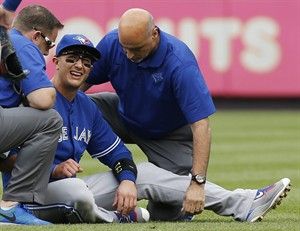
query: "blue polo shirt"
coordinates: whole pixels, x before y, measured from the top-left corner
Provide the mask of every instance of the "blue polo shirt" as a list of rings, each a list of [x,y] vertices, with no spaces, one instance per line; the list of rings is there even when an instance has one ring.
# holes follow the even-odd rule
[[[119,42],[117,29],[105,36],[99,43],[97,47],[101,54],[101,59],[95,63],[87,82],[91,84],[98,84],[110,81],[120,99],[119,110],[121,116],[126,126],[132,131],[146,138],[159,138],[185,125],[190,124],[207,117],[216,112],[212,99],[200,70],[196,59],[190,49],[184,43],[173,36],[160,31],[160,41],[157,50],[150,56],[138,64],[130,61],[126,56]]]
[[[29,70],[29,74],[22,80],[14,86],[12,82],[4,77],[0,76],[0,106],[9,108],[10,107],[17,107],[20,103],[22,98],[22,94],[26,96],[33,91],[42,88],[52,87],[52,84],[49,80],[46,73],[46,64],[43,55],[35,44],[27,38],[22,35],[19,31],[13,29],[10,33],[10,37],[13,45],[16,51],[16,53],[22,65],[23,69]]]

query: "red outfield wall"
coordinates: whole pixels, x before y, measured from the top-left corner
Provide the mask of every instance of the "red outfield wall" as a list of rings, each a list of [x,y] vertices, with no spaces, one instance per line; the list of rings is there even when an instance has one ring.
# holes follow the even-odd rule
[[[31,1],[23,0],[20,9],[24,6],[31,3],[40,4],[50,9],[65,24],[65,28],[59,36],[57,42],[64,33],[82,33],[91,39],[96,45],[105,33],[116,27],[120,15],[129,8],[138,7],[146,9],[152,13],[156,20],[156,24],[162,29],[178,37],[187,43],[196,56],[204,75],[210,90],[214,96],[249,97],[300,97],[300,0],[294,0],[153,0],[52,0],[48,1],[42,0]],[[52,54],[47,58],[48,72],[51,77],[54,70],[51,61]],[[112,90],[108,84],[92,88],[93,92],[107,89]]]

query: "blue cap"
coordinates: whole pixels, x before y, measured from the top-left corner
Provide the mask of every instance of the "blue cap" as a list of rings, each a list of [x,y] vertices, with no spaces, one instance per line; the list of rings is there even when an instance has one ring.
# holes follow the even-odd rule
[[[56,56],[62,55],[60,54],[65,51],[71,50],[74,48],[79,48],[85,51],[86,51],[94,57],[94,59],[99,59],[100,57],[100,52],[95,48],[93,44],[88,38],[83,35],[79,34],[66,34],[68,35],[64,35],[58,44],[56,48]]]

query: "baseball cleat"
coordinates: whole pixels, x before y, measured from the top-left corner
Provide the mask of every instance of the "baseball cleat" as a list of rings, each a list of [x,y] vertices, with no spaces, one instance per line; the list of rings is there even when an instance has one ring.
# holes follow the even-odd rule
[[[176,218],[176,221],[180,221],[187,222],[192,221],[195,217],[195,215],[194,214],[186,213],[183,212],[178,218],[177,220]]]
[[[266,214],[272,209],[275,209],[277,205],[280,205],[282,199],[287,196],[287,192],[290,191],[291,184],[290,183],[290,179],[286,178],[284,178],[279,181],[271,185],[261,189],[258,189],[252,205],[247,216],[246,221],[251,222],[261,221]]]
[[[25,209],[24,209],[22,205],[18,204],[19,205],[12,207],[14,208],[6,209],[0,208],[0,225],[5,225],[3,224],[10,225],[47,225],[52,224],[48,222],[40,219],[36,217],[30,213]]]
[[[150,215],[148,211],[148,210],[145,209],[140,207],[137,207],[133,210],[127,215],[122,214],[118,212],[115,212],[116,217],[117,217],[115,221],[119,223],[128,223],[139,222],[137,223],[147,222],[149,221]]]

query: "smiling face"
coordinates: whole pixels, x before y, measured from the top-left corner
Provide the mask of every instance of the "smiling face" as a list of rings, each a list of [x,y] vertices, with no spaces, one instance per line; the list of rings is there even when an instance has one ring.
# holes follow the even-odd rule
[[[55,76],[56,82],[55,87],[61,89],[64,91],[77,91],[81,85],[86,79],[91,71],[92,65],[92,57],[85,53],[81,53],[77,50],[76,52],[68,51],[63,53],[58,57],[54,57],[53,60],[56,66],[56,72]]]

